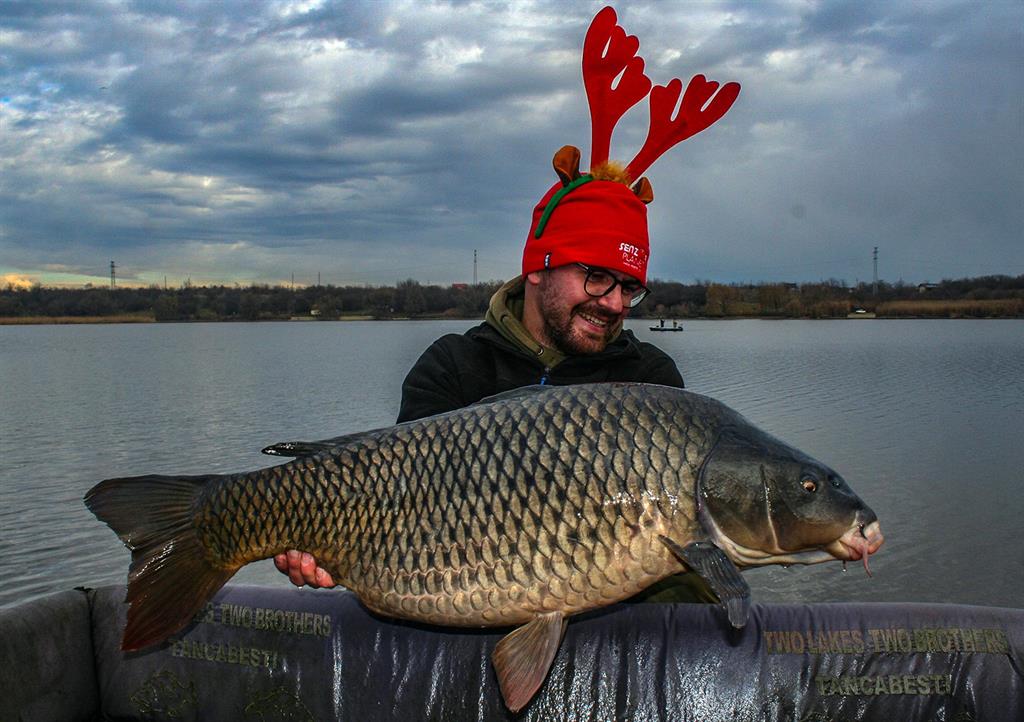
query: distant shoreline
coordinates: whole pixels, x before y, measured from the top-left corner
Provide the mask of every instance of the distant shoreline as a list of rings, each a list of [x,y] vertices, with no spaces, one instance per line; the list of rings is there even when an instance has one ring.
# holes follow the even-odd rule
[[[104,316],[54,317],[38,316],[34,317],[0,317],[0,326],[61,325],[144,324],[242,323],[240,324],[293,322],[300,323],[325,323],[377,321],[381,322],[402,321],[482,321],[483,317],[441,317],[433,316],[411,317],[388,317],[356,316],[325,319],[321,318],[270,318],[251,320],[234,318],[193,320],[157,321],[153,317],[131,316]],[[680,322],[752,320],[781,321],[803,320],[808,321],[862,321],[869,320],[888,321],[911,320],[1024,320],[1019,316],[937,316],[933,315],[863,316],[827,317],[798,317],[737,315],[714,317],[687,317],[674,319]],[[655,317],[636,317],[629,320],[641,322],[657,321]]]
[[[23,324],[134,323],[210,321],[274,321],[440,319],[478,320],[484,316],[494,293],[502,286],[500,281],[446,286],[422,285],[410,278],[391,287],[314,286],[297,288],[273,286],[184,286],[178,290],[155,287],[62,289],[34,286],[28,289],[0,288],[0,325]],[[632,319],[661,320],[760,318],[769,319],[876,318],[1024,318],[1024,275],[945,280],[938,284],[859,284],[853,288],[835,280],[801,284],[788,283],[729,285],[707,282],[688,284],[650,279],[651,298],[632,313]]]

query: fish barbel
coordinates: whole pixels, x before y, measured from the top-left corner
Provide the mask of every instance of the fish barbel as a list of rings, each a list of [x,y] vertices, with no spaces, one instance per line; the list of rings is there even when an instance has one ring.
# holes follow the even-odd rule
[[[700,574],[723,603],[734,627],[745,623],[750,595],[737,567],[867,559],[883,542],[876,516],[831,469],[761,431],[719,401],[679,389],[644,383],[522,388],[446,414],[318,442],[278,444],[266,451],[298,457],[284,464],[247,473],[180,477],[146,476],[105,480],[88,492],[84,503],[132,549],[126,600],[130,605],[122,647],[131,651],[160,642],[187,625],[206,601],[242,566],[292,548],[306,550],[368,608],[382,615],[451,626],[521,626],[498,643],[493,659],[506,704],[515,711],[524,706],[542,684],[562,638],[568,616],[628,598],[669,575],[688,570]]]

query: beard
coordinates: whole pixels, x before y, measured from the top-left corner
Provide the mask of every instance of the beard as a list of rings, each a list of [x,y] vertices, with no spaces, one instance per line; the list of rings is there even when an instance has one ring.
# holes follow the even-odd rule
[[[599,306],[597,302],[586,302],[570,308],[556,289],[548,287],[541,292],[540,300],[545,332],[547,336],[558,350],[568,355],[577,355],[597,353],[603,350],[620,332],[623,319],[617,314],[609,314]],[[574,320],[580,313],[607,323],[602,333],[588,333],[575,326]]]

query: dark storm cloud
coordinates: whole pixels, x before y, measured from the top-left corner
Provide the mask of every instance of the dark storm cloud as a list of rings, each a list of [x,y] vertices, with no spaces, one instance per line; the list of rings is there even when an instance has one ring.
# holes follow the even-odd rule
[[[473,249],[481,249],[481,277],[506,277],[515,272],[532,205],[554,180],[549,157],[562,144],[589,145],[589,118],[579,73],[579,47],[597,3],[237,2],[57,3],[17,2],[0,6],[0,274],[100,268],[115,254],[130,276],[152,280],[167,273],[227,280],[283,280],[290,273],[326,272],[334,282],[392,282],[407,275],[434,281],[467,280]],[[1019,244],[1022,147],[1021,4],[850,2],[709,3],[631,2],[618,8],[621,25],[637,36],[653,82],[695,74],[744,83],[740,100],[724,121],[680,146],[650,171],[657,199],[650,212],[654,247],[651,275],[689,280],[807,280],[868,277],[872,246],[881,246],[883,276],[911,280],[1024,270]],[[636,108],[619,124],[612,153],[627,161],[644,140],[646,108]]]

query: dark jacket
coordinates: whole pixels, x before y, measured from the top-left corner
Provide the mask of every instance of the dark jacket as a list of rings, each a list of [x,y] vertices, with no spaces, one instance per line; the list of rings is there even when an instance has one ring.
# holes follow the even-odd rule
[[[652,344],[638,341],[632,333],[625,330],[600,353],[568,357],[551,370],[534,356],[505,338],[486,321],[461,335],[451,334],[439,338],[422,354],[405,379],[402,390],[402,402],[398,422],[403,422],[464,407],[488,396],[527,385],[543,383],[558,385],[619,381],[644,382],[683,387],[683,380],[673,360]]]

